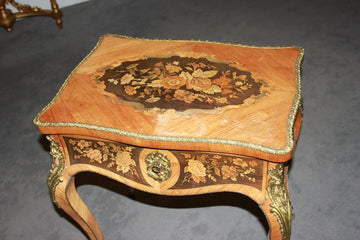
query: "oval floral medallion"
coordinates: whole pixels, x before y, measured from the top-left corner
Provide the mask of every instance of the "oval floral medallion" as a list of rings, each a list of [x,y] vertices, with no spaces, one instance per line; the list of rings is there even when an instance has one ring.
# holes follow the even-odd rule
[[[172,56],[170,57],[150,57],[133,61],[126,61],[117,66],[106,68],[96,80],[102,88],[103,93],[111,97],[116,101],[135,106],[139,110],[147,112],[152,109],[171,110],[178,112],[182,112],[192,110],[197,111],[207,111],[217,109],[221,109],[228,106],[236,106],[240,105],[248,98],[259,95],[262,83],[254,80],[251,76],[250,72],[241,70],[231,65],[235,63],[219,61],[208,58],[198,58],[188,57]]]

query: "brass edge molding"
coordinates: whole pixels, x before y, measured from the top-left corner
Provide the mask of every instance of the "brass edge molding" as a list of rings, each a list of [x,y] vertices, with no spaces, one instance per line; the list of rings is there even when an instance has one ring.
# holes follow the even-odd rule
[[[50,154],[53,158],[53,160],[51,166],[50,172],[47,179],[47,183],[49,190],[51,196],[54,203],[59,207],[59,206],[55,198],[55,192],[57,185],[61,182],[63,182],[63,179],[61,173],[64,168],[65,164],[64,158],[62,153],[60,149],[59,148],[59,142],[56,142],[52,137],[48,136],[46,137],[50,142]]]
[[[112,34],[108,34],[101,36],[94,48],[90,52],[74,69],[67,78],[55,96],[48,105],[44,107],[40,113],[33,120],[34,124],[40,127],[76,127],[112,133],[129,137],[147,140],[174,142],[203,143],[230,145],[252,149],[271,154],[278,155],[285,155],[289,153],[293,150],[295,143],[293,128],[297,111],[298,111],[302,97],[301,96],[301,84],[300,67],[304,54],[304,49],[300,47],[296,46],[275,47],[265,46],[265,47],[236,44],[224,43],[210,41],[188,40],[169,40],[147,39],[136,38],[122,35]],[[167,136],[144,134],[108,127],[74,122],[41,122],[40,119],[41,115],[47,111],[54,103],[58,98],[67,85],[71,78],[80,67],[97,49],[105,38],[110,36],[111,37],[126,38],[136,40],[150,41],[181,42],[192,42],[207,43],[243,47],[269,49],[281,49],[294,48],[299,50],[299,54],[297,58],[295,66],[296,88],[295,96],[289,115],[287,123],[287,145],[283,148],[275,148],[253,143],[234,140],[213,138],[201,138],[191,137],[171,136]]]
[[[223,45],[232,46],[237,46],[250,48],[269,49],[278,49],[295,48],[301,50],[299,51],[303,51],[305,50],[301,47],[297,46],[260,46],[241,44],[237,44],[221,42],[204,40],[186,40],[176,39],[178,40],[170,39],[158,39],[152,38],[154,39],[140,38],[134,37],[118,34],[105,34],[99,38],[99,42],[103,40],[104,38],[109,37],[114,37],[130,39],[134,40],[151,41],[175,42],[185,42],[202,43],[206,43]]]
[[[292,213],[292,209],[290,199],[288,195],[285,187],[284,178],[284,168],[283,164],[280,164],[275,167],[268,170],[268,173],[271,178],[269,181],[267,190],[272,203],[270,204],[271,210],[269,211],[275,215],[280,225],[280,229],[282,236],[282,240],[290,240],[291,230],[291,222],[294,216]]]
[[[301,97],[299,105],[299,110],[300,112],[302,118],[304,114],[304,103],[302,102],[304,102],[302,97]]]

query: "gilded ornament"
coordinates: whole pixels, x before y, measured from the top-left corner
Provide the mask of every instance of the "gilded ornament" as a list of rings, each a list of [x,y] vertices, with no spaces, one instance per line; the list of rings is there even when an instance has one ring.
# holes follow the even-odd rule
[[[0,2],[0,26],[4,27],[7,31],[11,31],[16,19],[25,17],[36,16],[48,16],[54,18],[59,28],[62,29],[62,13],[58,6],[56,0],[50,0],[51,4],[51,10],[44,10],[36,6],[31,6],[27,4],[21,4],[14,0],[4,0]],[[19,11],[14,13],[10,9],[6,9],[6,4],[10,4]]]
[[[163,154],[157,151],[155,151],[146,156],[145,160],[147,167],[147,173],[150,177],[159,182],[161,182],[167,180],[171,175],[171,164],[168,158]]]
[[[62,153],[60,149],[59,148],[59,143],[55,141],[52,137],[48,136],[47,137],[47,138],[50,142],[50,154],[53,158],[52,164],[51,165],[51,169],[47,179],[47,183],[49,190],[51,196],[54,203],[58,206],[59,206],[55,198],[55,192],[57,185],[61,182],[63,182],[63,179],[61,173],[64,168],[65,164],[64,158]]]
[[[270,204],[271,210],[269,211],[275,215],[280,225],[280,229],[282,234],[282,240],[289,240],[291,233],[291,222],[294,216],[292,213],[292,209],[290,199],[285,188],[284,177],[284,167],[281,163],[274,168],[268,170],[268,173],[271,178],[269,181],[267,190],[272,203]]]

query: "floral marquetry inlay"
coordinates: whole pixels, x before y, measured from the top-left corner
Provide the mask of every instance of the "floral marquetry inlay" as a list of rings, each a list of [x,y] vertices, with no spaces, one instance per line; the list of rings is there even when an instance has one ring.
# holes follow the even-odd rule
[[[200,184],[233,183],[231,184],[240,183],[245,183],[256,186],[261,185],[261,180],[259,177],[262,173],[262,162],[251,158],[240,156],[234,156],[205,153],[199,154],[181,153],[185,160],[186,164],[184,168],[184,174],[182,182],[183,185],[194,183]]]
[[[263,161],[246,156],[200,152],[195,153],[187,151],[159,151],[129,145],[118,142],[114,142],[97,139],[82,139],[71,137],[64,137],[65,142],[69,153],[71,164],[88,164],[106,169],[139,183],[147,185],[150,183],[145,179],[149,176],[156,181],[162,182],[174,177],[171,181],[175,181],[171,189],[185,189],[195,187],[208,186],[218,184],[242,184],[252,186],[261,190],[263,178],[262,175],[264,166]],[[172,168],[176,169],[178,165],[178,176],[172,174]],[[140,163],[143,160],[145,164],[143,171]]]
[[[64,138],[67,144],[70,151],[71,156],[73,160],[78,162],[93,163],[119,173],[122,174],[129,174],[136,177],[138,179],[140,178],[138,173],[136,161],[132,158],[134,147],[129,146],[111,142],[97,140],[93,140],[72,138]]]
[[[116,66],[110,66],[101,70],[101,75],[96,78],[99,91],[110,97],[116,102],[120,102],[134,106],[139,110],[150,113],[156,109],[155,113],[164,112],[170,109],[177,112],[194,111],[218,112],[228,108],[232,108],[241,105],[248,98],[259,95],[262,83],[253,79],[250,72],[241,70],[235,66],[240,64],[216,60],[210,57],[192,58],[194,57],[165,56],[167,57],[149,57],[133,61],[126,61]]]

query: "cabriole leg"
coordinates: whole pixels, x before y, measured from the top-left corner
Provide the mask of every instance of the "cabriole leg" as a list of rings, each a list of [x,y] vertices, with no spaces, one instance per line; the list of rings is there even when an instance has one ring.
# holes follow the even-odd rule
[[[78,194],[75,185],[74,176],[70,176],[66,174],[66,169],[64,157],[61,150],[60,151],[59,143],[52,138],[48,137],[51,143],[51,150],[50,154],[53,156],[53,160],[52,165],[48,179],[48,184],[51,195],[54,203],[65,212],[73,219],[78,223],[87,234],[91,240],[104,240],[100,229],[93,215]]]
[[[279,164],[274,167],[269,169],[268,172],[269,177],[267,189],[267,194],[266,201],[260,206],[268,220],[269,226],[270,232],[269,230],[268,240],[290,240],[291,230],[291,222],[293,218],[291,203],[288,190],[287,179],[288,167],[281,164]]]

